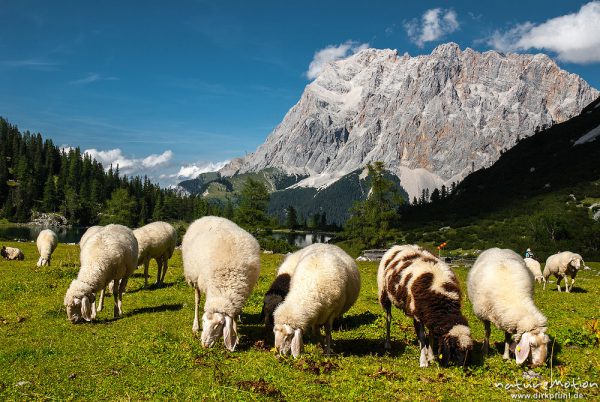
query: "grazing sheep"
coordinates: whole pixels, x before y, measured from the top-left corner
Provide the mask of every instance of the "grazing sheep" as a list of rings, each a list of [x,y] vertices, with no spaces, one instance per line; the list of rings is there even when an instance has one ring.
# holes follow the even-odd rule
[[[554,275],[557,279],[557,287],[559,292],[561,292],[560,282],[565,277],[565,286],[567,294],[572,289],[578,270],[585,265],[581,256],[581,255],[566,251],[549,256],[546,262],[543,273],[544,280],[544,291],[546,287],[546,282],[551,275]],[[568,275],[572,278],[571,285],[569,286],[567,275]]]
[[[471,332],[466,319],[461,313],[461,292],[458,280],[451,268],[429,252],[416,245],[393,246],[383,256],[379,266],[377,278],[380,304],[386,312],[386,337],[385,348],[391,349],[390,339],[391,311],[392,304],[403,310],[406,315],[412,318],[421,349],[420,360],[420,367],[428,367],[429,363],[434,360],[433,347],[436,340],[442,365],[447,365],[450,361],[463,365],[468,363],[472,346]],[[429,329],[429,340],[426,336],[425,329]]]
[[[164,281],[168,266],[168,260],[171,258],[177,242],[177,233],[173,226],[168,223],[159,221],[148,224],[133,231],[138,241],[139,252],[138,261],[138,266],[144,264],[144,276],[145,286],[148,287],[148,271],[150,260],[154,258],[157,263],[158,267],[156,285],[161,285]]]
[[[321,243],[317,243],[308,246],[291,254],[289,254],[279,268],[275,279],[266,293],[264,299],[261,315],[268,329],[273,327],[273,313],[278,306],[285,298],[289,291],[291,278],[296,268],[299,261],[305,254],[322,249],[327,250],[328,246]]]
[[[94,320],[96,313],[94,301],[96,292],[104,289],[110,281],[114,281],[114,290],[113,294],[115,302],[114,311],[115,319],[122,314],[122,295],[127,284],[128,278],[136,268],[138,249],[137,240],[130,229],[121,225],[108,225],[90,237],[83,245],[80,255],[81,266],[77,279],[73,280],[64,298],[68,319],[74,324],[82,319],[89,321]]]
[[[36,241],[37,247],[40,257],[37,263],[37,267],[45,266],[49,266],[51,261],[51,256],[53,252],[56,248],[58,244],[58,240],[57,235],[53,231],[49,229],[45,229],[40,232],[38,236]]]
[[[547,329],[547,319],[536,307],[533,300],[534,276],[526,266],[522,258],[512,250],[493,248],[482,252],[470,270],[467,278],[468,296],[472,303],[475,315],[484,322],[485,332],[483,351],[487,355],[489,348],[490,322],[505,332],[505,346],[503,358],[510,359],[509,353],[514,350],[517,364],[522,364],[530,356],[534,367],[543,364],[546,358],[549,338],[545,333]],[[510,345],[511,335],[514,339],[514,344]]]
[[[201,291],[206,297],[204,309],[201,339],[203,347],[212,347],[218,338],[223,336],[226,348],[231,351],[235,349],[238,339],[235,319],[240,315],[241,311],[257,281],[260,271],[260,246],[254,237],[234,223],[224,218],[208,216],[197,220],[190,225],[182,240],[182,251],[185,279],[195,290],[195,312],[192,331],[199,332],[198,309]]]
[[[80,248],[81,250],[84,246],[86,241],[104,227],[102,226],[90,226],[82,236],[79,242]]]
[[[286,355],[290,350],[294,358],[299,356],[303,347],[303,333],[312,328],[313,334],[320,336],[320,327],[325,325],[326,337],[324,346],[327,354],[331,353],[331,330],[334,319],[341,316],[353,305],[357,298],[360,290],[360,275],[355,262],[351,257],[338,247],[333,245],[322,244],[318,247],[311,248],[302,253],[290,282],[290,289],[285,299],[274,311],[274,321],[275,347],[281,355]]]
[[[545,284],[546,280],[542,274],[541,266],[540,263],[536,260],[532,258],[528,257],[527,256],[524,260],[525,264],[527,267],[532,273],[536,282],[541,283],[543,282]]]
[[[0,256],[1,256],[7,260],[24,260],[24,255],[22,251],[18,248],[2,246],[0,250]]]

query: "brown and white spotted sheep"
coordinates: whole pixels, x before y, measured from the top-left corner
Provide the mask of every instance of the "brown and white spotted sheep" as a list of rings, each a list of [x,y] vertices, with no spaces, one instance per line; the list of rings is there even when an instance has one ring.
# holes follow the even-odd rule
[[[391,312],[392,304],[401,310],[413,320],[421,351],[420,366],[427,367],[435,358],[433,352],[434,343],[438,344],[438,355],[442,366],[452,362],[462,365],[467,364],[472,346],[472,339],[467,320],[461,313],[461,292],[459,283],[453,271],[444,263],[429,252],[416,245],[404,245],[393,247],[384,254],[378,269],[379,302],[386,312],[386,349],[391,349],[390,338]],[[429,329],[429,339],[426,338],[425,328]]]

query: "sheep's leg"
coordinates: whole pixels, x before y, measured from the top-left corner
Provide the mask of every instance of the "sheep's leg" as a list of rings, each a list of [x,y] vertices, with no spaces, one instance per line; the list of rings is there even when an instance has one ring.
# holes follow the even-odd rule
[[[567,292],[569,292],[573,289],[573,285],[575,281],[575,278],[572,277],[571,279],[571,283],[570,287],[567,287]],[[568,286],[568,277],[565,277],[565,282]]]
[[[482,350],[483,355],[487,355],[489,352],[489,339],[491,332],[491,328],[490,321],[484,321],[484,328],[485,336],[483,345]]]
[[[431,362],[435,360],[435,358],[432,347],[433,347],[434,343],[434,336],[433,331],[429,330],[429,343],[427,351],[427,359],[430,363]]]
[[[510,359],[510,350],[511,334],[507,332],[505,332],[505,346],[504,350],[503,359],[507,360]]]
[[[424,325],[415,319],[413,320],[415,329],[419,342],[419,346],[421,351],[420,358],[420,367],[428,367],[429,363],[427,357],[427,351],[429,347],[426,336],[425,331]]]
[[[560,282],[562,281],[562,276],[556,276],[557,278],[557,284],[558,292],[561,292]]]
[[[333,318],[326,323],[325,328],[325,343],[326,341],[325,350],[326,354],[329,355],[331,354],[331,345],[332,341],[331,334],[333,322]]]
[[[102,311],[103,307],[104,299],[105,295],[105,291],[104,287],[103,287],[100,293],[99,299],[98,301],[98,305],[97,312],[98,312]]]
[[[195,313],[192,330],[195,334],[199,331],[200,325],[199,327],[198,309],[200,298],[200,290],[197,288],[195,288]]]
[[[163,268],[161,278],[161,284],[164,284],[164,279],[165,281],[166,274],[168,267],[168,258],[167,256],[163,256]]]
[[[544,277],[543,280],[543,290],[546,290],[547,279]]]
[[[314,343],[320,343],[324,348],[324,342],[322,337],[321,334],[320,326],[316,324],[315,324],[313,325],[312,326],[312,338]]]
[[[114,289],[115,301],[115,319],[123,314],[122,307],[122,297],[128,282],[128,278],[122,278],[118,284],[116,279],[114,285],[113,291]]]
[[[148,280],[149,274],[148,276],[149,266],[149,260],[145,261],[144,262],[144,287],[148,288]]]
[[[386,307],[386,335],[385,348],[388,352],[391,348],[390,335],[390,329],[392,317],[391,308],[391,303],[390,305]]]
[[[161,281],[162,267],[162,258],[160,257],[156,258],[155,259],[155,260],[157,264],[157,275],[156,284],[157,286],[160,285]]]

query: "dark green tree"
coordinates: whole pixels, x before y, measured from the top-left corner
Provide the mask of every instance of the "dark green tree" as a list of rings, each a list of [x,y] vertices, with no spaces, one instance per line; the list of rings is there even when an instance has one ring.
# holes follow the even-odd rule
[[[384,247],[397,235],[396,230],[400,221],[399,209],[402,200],[394,183],[385,176],[384,163],[377,162],[367,165],[368,175],[372,189],[365,201],[357,201],[351,210],[351,215],[345,226],[346,237],[358,240],[367,247]]]
[[[286,228],[287,228],[293,231],[298,227],[298,222],[296,209],[292,206],[290,204],[286,210],[286,219],[285,224]]]
[[[267,209],[270,197],[267,187],[261,182],[249,177],[244,184],[240,196],[239,206],[235,212],[234,217],[235,221],[241,226],[255,234],[269,225],[270,222],[267,213]]]
[[[115,223],[124,225],[129,227],[133,227],[136,225],[137,221],[135,214],[133,213],[136,205],[135,200],[130,195],[127,189],[123,188],[119,188],[113,192],[111,198],[107,201],[105,209],[101,219],[101,224],[106,225],[106,224]]]

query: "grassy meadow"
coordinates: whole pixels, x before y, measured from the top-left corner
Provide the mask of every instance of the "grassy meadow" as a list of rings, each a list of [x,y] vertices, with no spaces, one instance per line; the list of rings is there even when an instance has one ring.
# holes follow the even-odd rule
[[[306,340],[305,353],[298,359],[278,357],[272,349],[273,334],[265,332],[259,318],[263,296],[284,256],[263,254],[261,278],[245,308],[238,329],[240,341],[235,352],[227,352],[221,343],[211,349],[203,349],[191,330],[193,315],[193,292],[183,279],[181,254],[178,249],[170,262],[165,287],[144,289],[141,269],[136,271],[123,298],[124,318],[112,319],[113,300],[109,297],[96,322],[74,325],[67,321],[63,300],[67,287],[79,270],[79,246],[60,244],[54,254],[51,267],[36,268],[37,254],[34,243],[2,243],[20,247],[26,255],[26,261],[0,261],[0,400],[82,400],[168,399],[199,400],[508,400],[515,393],[532,396],[541,390],[496,387],[499,383],[533,387],[551,379],[583,385],[587,382],[600,383],[599,312],[600,288],[599,263],[588,263],[592,270],[579,272],[572,294],[558,293],[553,282],[545,292],[536,283],[535,302],[549,320],[550,348],[554,351],[546,366],[530,370],[502,360],[503,334],[494,328],[492,334],[492,355],[483,361],[480,350],[484,327],[473,315],[466,295],[463,310],[469,321],[476,343],[473,365],[465,370],[456,367],[442,368],[436,362],[429,368],[419,368],[419,350],[411,321],[395,308],[392,332],[392,353],[384,354],[385,318],[377,300],[376,263],[359,262],[363,283],[360,298],[342,321],[343,330],[333,332],[334,354],[326,357],[320,347]],[[556,386],[547,392],[579,393],[589,400],[600,398],[600,388],[595,387],[576,390]],[[466,268],[456,268],[465,290]],[[150,269],[151,276],[157,274],[154,261]]]

